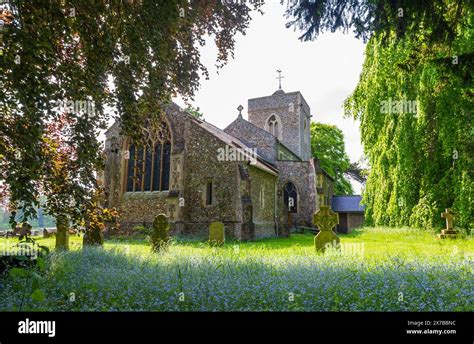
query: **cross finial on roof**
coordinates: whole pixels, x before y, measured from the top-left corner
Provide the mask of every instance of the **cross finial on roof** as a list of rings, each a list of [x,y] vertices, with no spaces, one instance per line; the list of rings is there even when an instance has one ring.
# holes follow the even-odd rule
[[[281,79],[282,79],[285,77],[281,75],[282,71],[283,70],[278,69],[277,72],[278,74],[279,72],[279,76],[275,79],[278,79],[279,81],[279,87],[280,91],[282,89],[281,84]]]
[[[239,117],[242,117],[242,110],[245,108],[241,105],[239,105],[237,109],[239,112]]]

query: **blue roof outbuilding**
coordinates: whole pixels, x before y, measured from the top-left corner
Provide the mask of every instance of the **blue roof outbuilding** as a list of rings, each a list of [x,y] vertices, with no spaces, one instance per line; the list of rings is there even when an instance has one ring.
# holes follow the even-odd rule
[[[360,204],[363,196],[357,195],[352,195],[350,196],[333,196],[332,203],[332,210],[335,212],[341,212],[360,213],[364,213],[365,207]]]

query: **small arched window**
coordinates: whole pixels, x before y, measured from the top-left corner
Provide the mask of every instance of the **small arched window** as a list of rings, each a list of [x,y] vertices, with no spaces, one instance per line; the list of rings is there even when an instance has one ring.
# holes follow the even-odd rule
[[[282,129],[280,120],[279,119],[276,115],[273,115],[269,117],[267,121],[266,126],[267,131],[271,133],[273,135],[279,138],[281,138],[281,129]]]

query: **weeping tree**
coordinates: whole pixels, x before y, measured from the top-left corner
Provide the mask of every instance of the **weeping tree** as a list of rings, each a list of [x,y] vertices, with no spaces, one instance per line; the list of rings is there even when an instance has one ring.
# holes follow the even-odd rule
[[[366,186],[364,200],[368,204],[367,217],[369,223],[391,225],[407,225],[427,227],[441,226],[440,212],[446,208],[454,208],[458,226],[468,227],[473,219],[474,187],[474,138],[472,110],[472,70],[474,66],[472,59],[454,64],[451,58],[440,61],[438,57],[425,56],[421,63],[412,63],[413,55],[417,53],[424,54],[416,47],[417,43],[405,38],[402,43],[384,46],[374,37],[368,44],[361,80],[353,94],[346,102],[348,113],[361,121],[362,138],[365,151],[371,164],[371,169]],[[462,52],[467,46],[462,37],[456,50]]]
[[[368,41],[365,60],[359,83],[353,93],[345,102],[346,115],[360,120],[361,137],[370,168],[364,195],[367,223],[375,225],[408,225],[428,228],[441,226],[440,212],[445,208],[451,208],[455,211],[457,224],[461,227],[474,227],[474,146],[472,72],[474,65],[473,1],[457,1],[453,0],[431,1],[332,0],[324,1],[289,3],[286,14],[290,20],[287,24],[304,31],[300,39],[312,40],[325,30],[353,30],[355,36]]]
[[[0,43],[2,54],[0,58],[0,159],[0,196],[4,203],[7,199],[11,209],[21,209],[25,220],[36,216],[35,209],[43,192],[48,195],[46,207],[58,220],[58,225],[79,224],[86,220],[84,206],[99,203],[94,200],[97,190],[96,172],[102,168],[101,148],[97,138],[108,122],[110,114],[120,122],[123,133],[138,141],[144,141],[143,126],[160,120],[164,106],[178,93],[185,99],[191,99],[199,84],[200,76],[208,76],[207,68],[200,62],[199,46],[204,45],[206,36],[213,37],[218,49],[217,65],[220,69],[233,54],[235,33],[244,33],[249,24],[251,10],[258,10],[259,6],[219,1],[157,0],[127,1],[118,0],[88,1],[33,1],[9,1],[4,5],[7,10],[1,14],[5,20]],[[60,143],[50,131],[52,123],[63,123]],[[111,114],[105,111],[106,106],[115,109]],[[67,237],[58,246],[67,247]]]

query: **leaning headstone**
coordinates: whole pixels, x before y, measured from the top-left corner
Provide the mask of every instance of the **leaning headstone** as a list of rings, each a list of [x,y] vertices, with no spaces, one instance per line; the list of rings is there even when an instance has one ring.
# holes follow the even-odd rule
[[[214,246],[221,246],[224,244],[225,240],[225,231],[224,224],[221,222],[217,221],[210,223],[209,230],[209,243]]]
[[[59,250],[61,249],[64,250],[69,250],[69,222],[67,217],[63,215],[60,215],[56,217],[56,229],[57,227],[56,235],[56,239],[55,248]]]
[[[313,215],[313,224],[319,228],[319,233],[315,236],[314,241],[315,247],[317,252],[325,252],[326,248],[330,247],[339,248],[340,240],[337,236],[332,229],[339,223],[339,219],[338,214],[332,211],[329,206],[321,206],[319,211]]]
[[[103,231],[95,226],[86,226],[85,232],[83,238],[83,247],[90,246],[103,246],[104,242],[104,238]],[[74,231],[69,230],[69,235],[73,235],[77,233]]]
[[[31,236],[32,232],[32,226],[26,221],[22,223],[20,234],[20,240],[24,239],[22,238],[28,238],[26,237]]]
[[[19,240],[21,240],[26,237],[31,236],[31,234],[32,226],[26,221],[24,222],[23,222],[21,226],[19,225],[16,226],[13,231],[13,236],[18,236],[19,238]]]
[[[158,214],[160,215],[156,216],[153,222],[153,232],[151,236],[152,250],[156,252],[160,250],[165,247],[169,240],[169,230],[170,224],[169,224],[167,216],[163,214]]]
[[[462,234],[458,231],[454,229],[454,217],[452,211],[451,213],[451,209],[447,208],[444,213],[441,213],[441,217],[445,219],[446,219],[446,229],[443,229],[440,235],[438,235],[438,238],[443,239],[454,239],[461,238]]]

